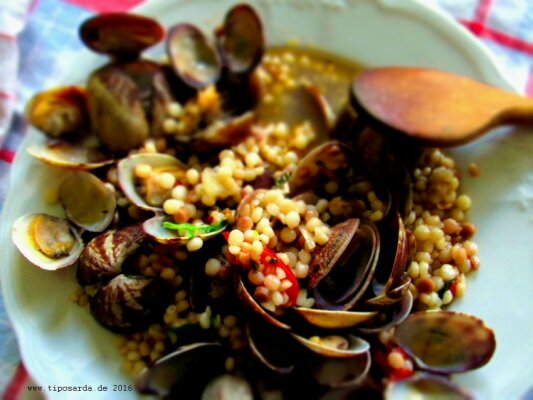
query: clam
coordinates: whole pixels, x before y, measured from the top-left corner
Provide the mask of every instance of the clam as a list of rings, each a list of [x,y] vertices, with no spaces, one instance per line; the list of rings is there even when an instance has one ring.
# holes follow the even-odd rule
[[[202,224],[195,225],[189,224],[174,224],[168,217],[162,216],[156,216],[146,220],[143,224],[143,229],[146,234],[156,241],[163,244],[184,244],[195,237],[199,237],[204,241],[217,236],[225,230],[227,225],[225,221],[219,224],[210,225]],[[171,223],[166,228],[165,223]]]
[[[316,136],[309,148],[314,147],[323,143],[328,139],[328,134],[333,123],[334,114],[328,101],[316,86],[307,83],[303,83],[295,87],[282,92],[279,97],[279,106],[273,107],[268,105],[262,105],[258,110],[258,120],[261,122],[272,122],[277,123],[281,121],[288,124],[291,129],[307,122],[313,130]]]
[[[351,358],[360,356],[370,351],[370,344],[365,340],[350,334],[344,335],[337,335],[331,334],[324,336],[314,336],[307,338],[291,332],[292,337],[298,342],[313,352],[329,358]]]
[[[142,276],[128,276],[120,273],[112,279],[93,296],[90,301],[91,312],[98,322],[112,331],[127,331],[146,328],[150,324],[161,318],[167,306],[173,302],[173,290],[167,282],[160,278],[150,278]]]
[[[319,384],[331,388],[335,388],[356,387],[362,384],[369,372],[371,364],[371,359],[370,352],[368,351],[355,357],[345,358],[329,358],[318,356],[310,360],[308,367],[310,374]]]
[[[149,124],[141,100],[139,87],[131,77],[118,66],[106,66],[93,73],[89,79],[87,86],[88,104],[92,130],[107,149],[113,152],[126,152],[142,144],[149,135]]]
[[[447,399],[462,400],[472,400],[475,398],[463,388],[452,382],[445,377],[437,375],[424,373],[417,373],[410,378],[399,380],[389,381],[383,393],[385,400],[399,400],[411,398],[421,398],[429,400]]]
[[[225,373],[226,349],[221,344],[199,342],[181,347],[158,360],[150,367],[144,370],[136,379],[136,387],[142,394],[154,394],[162,398],[200,398],[202,392],[208,383],[214,378]]]
[[[424,311],[413,313],[395,329],[394,340],[416,363],[420,368],[428,371],[445,374],[467,371],[481,367],[489,361],[495,350],[496,345],[494,332],[479,319],[471,315],[457,312],[441,310],[437,311]]]
[[[255,9],[247,4],[238,4],[229,10],[225,17],[224,24],[216,32],[218,50],[226,67],[233,73],[240,74],[250,73],[261,61],[265,47],[265,39],[261,20]]]
[[[156,20],[144,16],[127,13],[112,12],[114,13],[106,13],[95,16],[85,21],[81,26],[79,32],[81,39],[86,46],[92,50],[98,53],[108,54],[121,59],[127,59],[136,58],[144,50],[154,45],[162,40],[165,34],[164,29]]]
[[[83,250],[83,244],[79,235],[69,224],[67,220],[53,216],[41,213],[28,214],[18,218],[14,223],[11,230],[12,240],[23,256],[29,261],[40,268],[47,270],[55,270],[67,267],[75,263]]]
[[[381,250],[376,271],[372,280],[372,288],[376,297],[367,300],[367,304],[379,305],[380,304],[389,304],[400,299],[403,294],[407,291],[410,281],[406,275],[406,270],[412,255],[412,251],[409,238],[402,219],[400,215],[396,214],[382,221],[379,228],[380,232],[381,246]]]
[[[137,206],[143,209],[153,211],[162,211],[162,201],[169,196],[170,190],[166,191],[159,186],[156,180],[158,173],[168,172],[179,175],[186,173],[187,166],[176,158],[167,154],[153,153],[140,153],[128,157],[121,160],[118,164],[118,179],[120,187],[128,199]],[[144,196],[139,193],[137,189],[135,170],[139,164],[148,165],[153,173],[145,181],[146,190]]]
[[[317,307],[330,310],[348,310],[361,298],[369,285],[375,270],[380,250],[380,242],[378,233],[374,224],[368,221],[360,221],[356,219],[350,219],[332,227],[328,242],[316,252],[310,264],[309,281],[308,287],[313,291]]]
[[[381,332],[399,324],[407,318],[412,310],[413,302],[414,301],[413,296],[408,289],[400,299],[390,303],[385,306],[381,303],[379,313],[372,319],[367,322],[360,324],[355,328],[362,333],[369,334]]]
[[[339,182],[345,180],[351,167],[353,155],[348,147],[341,142],[333,141],[329,141],[315,148],[304,157],[299,163],[289,180],[289,185],[291,194],[295,195],[307,190],[313,190],[320,194],[328,195],[324,189],[326,183],[333,180]]]
[[[99,235],[90,241],[80,255],[77,274],[79,282],[83,285],[87,285],[96,283],[107,280],[121,273],[123,265],[127,258],[133,254],[145,240],[146,236],[141,225],[133,225],[119,229],[109,230]]]
[[[340,329],[354,327],[373,318],[377,313],[377,311],[357,311],[327,310],[299,307],[295,307],[294,310],[310,324],[317,327],[327,329]]]
[[[82,87],[76,86],[67,86],[65,87],[59,87],[44,91],[37,94],[31,99],[26,109],[26,116],[31,124],[51,138],[68,137],[74,137],[84,132],[87,128],[89,120],[86,93]]]
[[[296,356],[293,347],[293,342],[285,331],[281,331],[275,326],[253,318],[247,323],[245,331],[249,346],[252,353],[265,367],[277,373],[285,375],[289,374],[294,370],[295,366]]]
[[[70,169],[92,170],[107,165],[111,164],[115,161],[106,154],[97,145],[91,144],[68,142],[60,140],[50,140],[43,144],[32,144],[27,149],[28,153],[37,159],[49,165],[61,168]]]
[[[84,171],[74,171],[61,181],[59,188],[59,199],[65,211],[67,218],[79,227],[91,232],[101,232],[109,226],[113,219],[116,206],[116,200],[114,191],[101,180],[91,173]]]
[[[247,112],[238,116],[217,120],[212,123],[204,129],[197,132],[192,136],[191,140],[187,145],[187,150],[197,153],[209,153],[215,150],[220,150],[238,144],[253,134],[252,126],[256,116],[251,112]]]
[[[247,380],[240,376],[229,374],[224,374],[215,378],[207,384],[206,388],[202,393],[201,400],[253,400],[254,398],[251,385]]]
[[[158,76],[160,77],[164,76],[163,67],[154,61],[142,59],[125,62],[113,62],[102,67],[99,71],[112,70],[118,70],[128,76],[135,84],[138,90],[138,97],[142,105],[144,111],[147,117],[150,117],[152,113],[152,105],[155,93],[155,86],[154,82]]]
[[[199,89],[204,88],[215,83],[219,79],[221,66],[219,56],[217,52],[200,29],[191,24],[186,23],[182,23],[172,27],[169,31],[166,43],[166,49],[173,69],[177,76],[186,84],[194,88]]]
[[[237,294],[242,301],[254,312],[265,320],[265,321],[274,326],[282,329],[289,330],[292,328],[285,323],[281,321],[278,317],[273,315],[266,310],[257,302],[249,291],[244,283],[239,273],[237,279],[236,288]]]

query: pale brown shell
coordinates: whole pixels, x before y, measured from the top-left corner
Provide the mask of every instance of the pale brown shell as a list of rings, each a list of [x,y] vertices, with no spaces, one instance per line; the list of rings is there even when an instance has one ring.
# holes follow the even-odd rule
[[[36,144],[30,145],[27,149],[28,153],[37,159],[47,164],[55,167],[69,169],[91,170],[114,163],[114,159],[105,154],[101,149],[93,145],[86,145],[82,143],[74,143],[57,140],[50,140],[43,144]]]
[[[13,242],[25,258],[37,267],[47,270],[56,270],[67,267],[75,263],[83,250],[83,243],[77,231],[71,228],[70,231],[75,240],[74,245],[68,255],[58,258],[51,258],[39,250],[31,234],[32,225],[36,217],[41,216],[54,220],[55,219],[63,223],[69,223],[64,219],[41,213],[34,213],[21,216],[13,223],[11,233]]]
[[[59,186],[59,199],[64,209],[68,219],[78,226],[90,232],[101,232],[109,226],[113,219],[116,207],[116,200],[114,191],[93,174],[85,171],[74,171],[70,174],[66,176]]]
[[[422,311],[411,314],[403,323],[396,327],[393,340],[408,354],[412,357],[420,368],[437,373],[447,373],[462,372],[481,367],[489,361],[494,353],[496,344],[494,332],[480,319],[468,314],[450,311],[440,310],[436,311]]]

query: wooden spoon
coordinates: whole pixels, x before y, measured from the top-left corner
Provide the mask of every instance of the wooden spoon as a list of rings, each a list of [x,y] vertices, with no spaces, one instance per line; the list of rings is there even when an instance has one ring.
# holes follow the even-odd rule
[[[433,69],[409,67],[383,67],[369,69],[361,73],[354,81],[351,92],[351,102],[356,111],[396,131],[421,140],[427,144],[446,147],[462,144],[473,140],[495,127],[505,123],[520,123],[533,124],[533,99],[525,97],[486,85],[461,76]]]

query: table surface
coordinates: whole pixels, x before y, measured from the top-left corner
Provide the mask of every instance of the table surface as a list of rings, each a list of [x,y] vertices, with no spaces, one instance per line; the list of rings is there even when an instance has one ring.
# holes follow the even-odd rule
[[[47,82],[53,82],[62,72],[57,55],[78,48],[81,44],[77,36],[77,29],[81,22],[94,12],[125,11],[145,2],[145,0],[18,0],[0,4],[0,74],[3,78],[0,83],[0,210],[7,193],[10,167],[27,129],[27,124],[22,115],[25,103],[34,93],[48,86]],[[431,4],[449,14],[476,36],[492,51],[506,75],[518,90],[533,97],[533,2],[526,0],[427,0]],[[16,340],[4,308],[2,297],[0,292],[0,392],[7,399],[28,398],[26,393],[18,390],[28,378],[20,361]]]

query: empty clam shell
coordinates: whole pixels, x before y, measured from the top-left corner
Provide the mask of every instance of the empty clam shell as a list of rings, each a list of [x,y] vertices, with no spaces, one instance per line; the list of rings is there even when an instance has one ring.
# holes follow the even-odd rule
[[[368,351],[355,357],[347,358],[333,358],[319,357],[311,361],[309,367],[311,375],[319,384],[333,388],[352,387],[356,387],[362,383],[368,374],[371,364],[371,359],[370,352]]]
[[[41,213],[23,215],[15,221],[12,227],[11,233],[13,242],[25,258],[33,264],[40,268],[47,270],[55,270],[69,266],[75,263],[83,250],[83,244],[79,235],[69,224],[67,220],[53,216]]]
[[[308,322],[313,325],[321,328],[330,329],[339,329],[352,327],[367,321],[376,315],[377,311],[353,311],[331,310],[314,309],[301,307],[296,307],[293,309]]]
[[[359,356],[370,351],[370,344],[365,340],[350,334],[342,336],[341,335],[315,336],[310,338],[306,338],[294,333],[290,333],[297,341],[310,350],[325,357],[334,358],[350,358]]]
[[[153,186],[153,196],[148,193],[144,198],[137,190],[135,170],[138,165],[143,164],[147,165],[154,171],[181,171],[185,172],[187,169],[186,165],[174,157],[166,154],[154,153],[143,153],[130,156],[121,160],[118,164],[118,169],[117,167],[119,185],[126,196],[133,204],[143,209],[153,211],[162,211],[161,202],[167,196],[163,193],[158,194],[158,184],[147,179],[146,183],[148,192]]]
[[[270,122],[277,123],[281,121],[285,122],[291,129],[304,123],[309,123],[316,136],[309,148],[324,143],[328,138],[328,134],[333,123],[334,113],[328,101],[318,88],[310,84],[304,83],[281,93],[279,97],[279,106],[274,106],[267,104],[262,104],[258,109],[258,120],[261,122]]]
[[[164,36],[164,28],[155,20],[144,16],[127,13],[114,12],[110,13],[104,13],[93,17],[85,21],[81,26],[79,32],[81,39],[86,46],[95,52],[112,55],[121,58],[132,58],[138,56],[139,53],[162,40]]]
[[[184,346],[158,360],[150,367],[144,370],[136,379],[136,388],[143,394],[155,394],[163,398],[199,398],[204,388],[211,379],[222,374],[225,370],[224,366],[227,355],[223,346],[217,343],[205,343],[202,342]]]
[[[381,305],[379,313],[372,319],[364,323],[357,326],[357,330],[365,334],[381,332],[401,323],[408,317],[412,309],[414,299],[410,291],[408,289],[405,294],[397,301],[392,302],[385,306]]]
[[[198,89],[206,87],[216,82],[220,75],[220,60],[217,52],[200,29],[191,24],[186,23],[182,23],[172,27],[169,31],[167,38],[166,47],[167,53],[174,71],[183,82],[190,86]]]
[[[396,328],[394,335],[394,341],[408,354],[412,357],[420,368],[437,373],[447,373],[462,372],[481,367],[489,361],[495,350],[496,345],[494,332],[484,324],[482,320],[471,315],[457,312],[440,310],[417,312],[411,315]]]
[[[372,281],[372,287],[376,296],[387,294],[390,299],[397,299],[402,296],[394,296],[393,290],[397,292],[399,287],[405,287],[406,280],[404,276],[411,257],[411,251],[410,242],[402,219],[400,215],[396,213],[385,220],[381,221],[380,228],[381,250],[375,274]],[[393,295],[389,295],[392,291]]]
[[[441,376],[424,373],[418,373],[406,379],[390,381],[387,385],[384,391],[384,396],[385,400],[399,400],[417,398],[428,400],[450,399],[457,400],[472,400],[474,397],[463,388],[462,388],[445,377]]]
[[[294,370],[295,356],[291,346],[295,345],[285,331],[281,331],[275,326],[252,319],[247,323],[245,331],[246,335],[252,354],[266,367],[271,370],[281,374],[289,374]],[[275,337],[275,341],[272,339]]]
[[[247,73],[254,69],[261,61],[265,47],[265,39],[261,20],[255,9],[247,4],[238,4],[229,10],[225,18],[224,25],[216,31],[218,42],[218,48],[226,67],[233,73]]]
[[[61,168],[88,170],[99,168],[106,165],[112,164],[114,161],[111,157],[107,155],[99,148],[93,145],[87,145],[80,143],[73,143],[56,140],[51,140],[43,144],[36,144],[30,145],[27,149],[28,153],[39,160],[49,165]]]
[[[85,171],[74,171],[61,181],[59,188],[59,199],[65,211],[67,218],[76,225],[88,231],[95,232],[101,232],[110,225],[113,219],[116,206],[116,200],[114,191],[93,174]]]

